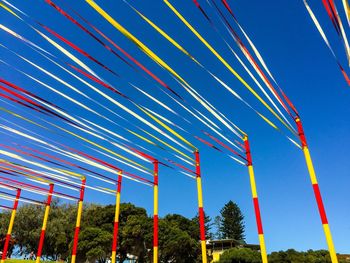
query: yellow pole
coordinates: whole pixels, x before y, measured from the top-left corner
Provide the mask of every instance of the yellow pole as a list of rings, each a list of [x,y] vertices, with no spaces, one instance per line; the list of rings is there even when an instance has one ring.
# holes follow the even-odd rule
[[[323,227],[326,240],[332,263],[338,263],[338,259],[336,253],[332,237],[327,217],[322,198],[317,179],[313,164],[309,150],[301,121],[298,116],[295,120],[297,125],[300,139],[302,144],[302,147],[307,166],[313,188],[314,193],[316,200]]]
[[[21,192],[21,189],[18,188],[12,211],[9,225],[7,233],[3,250],[2,258],[0,262],[3,263],[4,263],[7,257],[8,248],[11,237],[13,227],[15,219],[17,209],[20,196]]]
[[[116,197],[116,204],[115,211],[114,228],[113,236],[112,249],[111,263],[116,263],[116,259],[117,243],[118,239],[119,221],[120,207],[121,191],[122,175],[122,171],[119,171],[118,174],[118,179]]]
[[[49,215],[50,208],[52,197],[53,190],[54,188],[54,184],[50,184],[50,185],[47,202],[45,207],[44,216],[41,233],[40,236],[38,250],[37,252],[36,263],[39,263],[41,258],[44,241],[47,223]]]
[[[255,213],[257,226],[258,230],[258,234],[260,246],[260,250],[262,261],[264,263],[268,263],[265,241],[263,230],[262,222],[258,197],[256,186],[254,171],[251,154],[250,149],[249,141],[247,136],[245,136],[243,140],[244,140],[246,152],[247,161],[247,165],[250,179],[251,190],[253,199]]]
[[[203,205],[203,204],[202,184],[201,179],[200,160],[199,151],[197,150],[195,151],[196,169],[196,174],[197,188],[198,200],[199,218],[200,230],[200,234],[202,257],[202,263],[207,263],[206,239],[205,232],[205,217]]]
[[[155,161],[153,162],[154,166],[154,212],[153,219],[154,227],[153,254],[153,263],[158,263],[158,253],[159,255],[158,246],[158,161]]]
[[[78,204],[78,209],[77,214],[75,231],[73,241],[73,246],[72,250],[71,263],[75,263],[76,261],[76,257],[78,245],[78,240],[80,229],[81,218],[83,206],[83,202],[85,189],[86,180],[85,177],[81,179],[82,184],[81,182],[80,196]]]

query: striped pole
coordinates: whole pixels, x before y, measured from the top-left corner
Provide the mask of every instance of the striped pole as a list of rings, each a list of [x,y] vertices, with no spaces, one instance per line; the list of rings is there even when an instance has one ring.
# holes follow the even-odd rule
[[[202,263],[207,263],[206,239],[205,234],[205,218],[203,204],[202,184],[201,180],[200,159],[199,151],[197,149],[194,154],[195,154],[196,168],[196,177],[197,185],[198,203],[199,215],[200,235],[201,246],[202,256]]]
[[[18,188],[12,211],[9,225],[7,233],[3,250],[2,258],[0,262],[3,263],[4,263],[7,257],[8,248],[11,237],[12,230],[14,223],[15,218],[19,200],[21,193],[21,189]]]
[[[259,239],[261,256],[262,258],[262,263],[266,263],[268,262],[264,236],[259,204],[257,191],[256,186],[254,171],[251,154],[249,141],[247,136],[244,136],[243,141],[244,139],[244,144],[246,152],[247,164],[250,180],[251,189],[252,193],[254,207],[257,226]]]
[[[111,262],[114,263],[116,262],[116,256],[118,237],[119,224],[120,204],[121,189],[122,177],[122,171],[119,171],[118,174],[117,190],[116,195],[116,205],[115,210],[114,229],[113,234],[112,251]]]
[[[38,248],[36,260],[36,263],[39,263],[41,258],[42,252],[45,236],[46,228],[49,215],[50,207],[52,199],[52,196],[54,188],[54,184],[51,183],[49,187],[49,191],[47,201],[45,208],[44,216],[41,233],[40,236]]]
[[[158,161],[155,161],[153,162],[154,166],[154,206],[153,221],[154,227],[153,246],[153,263],[158,263]]]
[[[338,263],[338,260],[334,246],[331,233],[326,214],[325,208],[323,203],[322,198],[317,179],[310,153],[308,147],[306,139],[301,121],[299,117],[294,118],[298,128],[299,137],[301,141],[304,154],[308,170],[313,188],[314,193],[322,223],[331,259],[332,263]]]
[[[81,181],[80,197],[78,203],[78,209],[77,214],[75,231],[74,235],[72,252],[71,263],[75,263],[76,261],[76,257],[78,244],[78,240],[80,228],[81,218],[83,206],[83,202],[85,189],[86,179],[84,176]]]

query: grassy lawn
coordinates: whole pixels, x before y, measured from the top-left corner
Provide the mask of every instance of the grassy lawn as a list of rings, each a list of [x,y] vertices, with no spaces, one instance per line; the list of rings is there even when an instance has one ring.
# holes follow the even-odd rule
[[[8,259],[4,262],[7,263],[35,263],[35,260],[31,260],[17,259]],[[40,262],[44,262],[51,263],[55,261],[42,261]]]

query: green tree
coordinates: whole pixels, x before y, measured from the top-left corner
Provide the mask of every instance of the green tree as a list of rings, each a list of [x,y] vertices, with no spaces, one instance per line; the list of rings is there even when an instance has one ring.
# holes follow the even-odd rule
[[[113,232],[113,226],[115,211],[115,205],[110,205],[104,206],[91,204],[85,211],[84,215],[82,219],[82,227],[87,226],[92,227],[96,227],[109,232]]]
[[[213,224],[215,227],[216,231],[214,235],[213,234],[214,238],[218,239],[222,239],[222,235],[220,230],[221,222],[221,218],[220,216],[216,216],[214,219],[214,223]]]
[[[40,230],[42,223],[43,208],[41,206],[26,204],[19,207],[17,211],[13,229],[13,235],[16,239],[20,248],[20,251],[24,254],[28,254],[32,251],[36,252],[37,247],[40,234]],[[30,222],[30,224],[27,223]]]
[[[76,212],[76,205],[70,205],[60,204],[57,199],[53,199],[51,205],[51,206],[43,250],[43,256],[49,259],[55,260],[59,258],[66,259],[69,254],[69,245],[72,239],[72,235],[74,228]],[[17,246],[19,255],[25,256],[32,252],[36,252],[37,250],[44,212],[44,207],[30,204],[20,205],[17,211],[12,234]],[[2,234],[6,233],[9,221],[9,213],[1,213],[0,222],[1,220],[1,225],[0,230]]]
[[[289,249],[286,251],[272,252],[268,257],[269,263],[331,263],[328,250],[316,250],[318,251],[309,250],[306,252],[299,252],[293,249]],[[234,248],[226,251],[221,255],[219,263],[260,263],[261,259],[260,252],[256,251],[246,248]],[[340,259],[338,263],[345,263],[348,261]]]
[[[171,262],[188,263],[197,262],[197,259],[200,254],[200,249],[198,241],[197,230],[197,224],[192,220],[190,220],[180,215],[173,214],[175,215],[168,215],[159,221],[159,237],[160,259],[161,262]]]
[[[74,204],[61,204],[55,200],[51,205],[51,208],[47,225],[47,230],[45,236],[45,240],[43,250],[43,255],[49,259],[54,260],[62,259],[63,260],[67,259],[70,255],[70,244],[73,239],[77,209],[77,206]],[[83,211],[87,209],[88,205],[85,205]]]
[[[187,232],[191,237],[192,238],[196,240],[199,240],[199,232],[198,219],[195,218],[191,220],[181,215],[177,214],[167,214],[162,220],[166,222],[170,225],[174,225],[175,226],[183,231]]]
[[[120,208],[118,244],[117,253],[121,262],[127,258],[127,252],[139,257],[139,262],[145,262],[146,259],[149,258],[152,251],[153,227],[152,219],[147,216],[146,210],[129,203],[122,203]],[[99,206],[101,205],[90,205],[84,209],[81,226],[82,226],[81,231],[82,235],[85,230],[88,230],[87,234],[93,230],[100,229],[99,238],[106,238],[105,242],[100,242],[99,247],[95,249],[88,246],[81,247],[80,242],[81,244],[82,236],[79,237],[78,255],[79,260],[97,260],[101,262],[106,259],[103,257],[109,257],[112,243],[112,238],[115,208],[115,205]],[[94,236],[87,235],[83,238],[86,242]],[[112,234],[108,240],[106,232]],[[92,238],[91,243],[95,242]]]
[[[111,246],[110,246],[112,238],[112,233],[96,227],[85,227],[81,232],[79,236],[79,249],[77,255],[77,259],[81,262],[85,262],[87,259],[90,262],[95,262],[96,260],[100,263],[105,263],[110,256],[111,252]]]
[[[329,252],[326,250],[316,250],[318,251],[309,250],[306,252],[300,252],[296,251],[293,249],[287,249],[289,250],[285,251],[274,252],[269,255],[269,262],[272,263],[326,263],[330,263],[331,261],[329,256]]]
[[[213,236],[211,232],[212,226],[213,225],[210,216],[209,216],[204,213],[205,232],[206,239],[211,239]],[[193,221],[195,227],[196,227],[194,231],[196,231],[196,235],[198,239],[200,236],[200,229],[199,220],[199,216],[198,212],[194,218],[192,218],[192,222]]]
[[[258,263],[262,262],[260,252],[252,250],[248,248],[233,248],[226,251],[220,256],[220,260],[219,263]]]
[[[0,246],[1,250],[3,248],[5,243],[6,237],[7,232],[10,219],[10,211],[5,211],[2,213],[0,213]],[[8,256],[11,257],[12,253],[17,242],[17,240],[16,239],[12,237],[10,240],[9,246],[8,249]]]
[[[138,262],[142,263],[147,261],[147,259],[151,258],[151,253],[153,245],[153,224],[152,219],[145,215],[129,215],[126,223],[121,230],[120,236],[122,237],[121,243],[120,245],[129,253],[138,257]]]
[[[118,254],[122,263],[127,257],[127,253],[129,253],[142,257],[141,261],[142,263],[145,257],[150,257],[149,253],[152,251],[153,243],[153,227],[152,218],[148,217],[145,209],[136,206],[130,203],[122,203],[120,209],[120,216],[119,225],[120,227],[118,241]]]
[[[220,219],[221,224],[220,225],[220,231],[222,238],[226,238],[240,240],[244,240],[245,236],[244,233],[245,229],[244,222],[244,217],[239,207],[236,203],[230,201],[221,209],[220,214],[221,214]]]

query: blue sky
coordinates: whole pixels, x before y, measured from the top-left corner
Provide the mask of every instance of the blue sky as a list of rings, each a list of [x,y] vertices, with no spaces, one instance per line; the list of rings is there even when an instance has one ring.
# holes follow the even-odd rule
[[[348,204],[350,164],[347,151],[350,145],[349,135],[349,89],[330,53],[323,42],[305,9],[302,1],[231,1],[235,14],[261,53],[276,79],[292,100],[301,114],[323,197],[337,252],[349,253],[350,226],[348,222],[350,211]],[[300,250],[327,248],[323,232],[302,152],[281,135],[263,122],[259,117],[229,94],[203,71],[172,46],[145,23],[122,1],[96,1],[113,17],[146,44],[190,82],[192,86],[239,126],[248,133],[250,138],[266,242],[268,251],[292,248]],[[126,83],[132,82],[166,103],[184,116],[191,118],[169,101],[156,84],[137,74],[43,1],[10,1],[28,14],[70,40],[124,77],[118,79],[68,47],[64,46],[120,90],[134,98],[138,102],[153,108],[174,121],[178,120],[159,107],[147,100]],[[245,216],[247,243],[258,243],[254,214],[247,171],[245,167],[237,164],[225,156],[191,139],[201,151],[205,212],[214,218],[226,201],[233,200],[240,206]],[[133,5],[169,33],[201,62],[238,92],[251,104],[272,119],[269,114],[189,31],[161,1],[134,1]],[[177,213],[192,217],[197,211],[196,187],[195,181],[169,169],[162,167],[160,171],[160,214]],[[103,31],[117,43],[173,87],[201,111],[206,112],[185,93],[169,75],[140,51],[127,39],[105,21],[83,1],[75,1],[72,7]],[[235,59],[192,2],[188,1],[172,1],[177,8],[244,78],[252,82]],[[6,79],[68,109],[69,113],[74,113],[112,129],[118,129],[77,107],[1,63],[0,74]],[[3,44],[59,76],[71,84],[82,89],[81,83],[61,71],[20,42],[2,31],[0,35]],[[152,213],[152,189],[124,179],[122,200],[132,202]],[[92,107],[96,107],[2,48],[1,59],[32,75]],[[1,23],[51,52],[63,60],[67,59],[19,20],[1,10]],[[312,6],[329,35],[337,53],[346,66],[342,44],[337,37],[320,3]],[[76,140],[47,133],[26,123],[1,112],[1,116],[50,139],[54,139],[94,154]],[[102,195],[88,190],[86,201],[106,204],[115,202],[113,196]],[[30,145],[27,141],[1,133],[4,143],[17,142]],[[202,126],[192,119],[194,125],[190,126],[179,121],[188,130],[197,135]],[[105,100],[84,89],[87,95],[106,106],[111,107]],[[141,125],[122,112],[111,108],[136,124]],[[201,1],[204,8],[212,15],[213,11],[205,2]],[[18,107],[22,114],[31,118],[28,111]],[[69,1],[54,1],[62,7]],[[0,100],[0,106],[15,110]],[[114,130],[126,136],[132,137],[122,130]],[[102,114],[114,118],[110,113],[101,110]],[[120,125],[130,125],[121,120]],[[57,122],[64,127],[69,127],[61,122]],[[237,50],[231,39],[230,44]],[[92,185],[99,182],[91,180]]]

